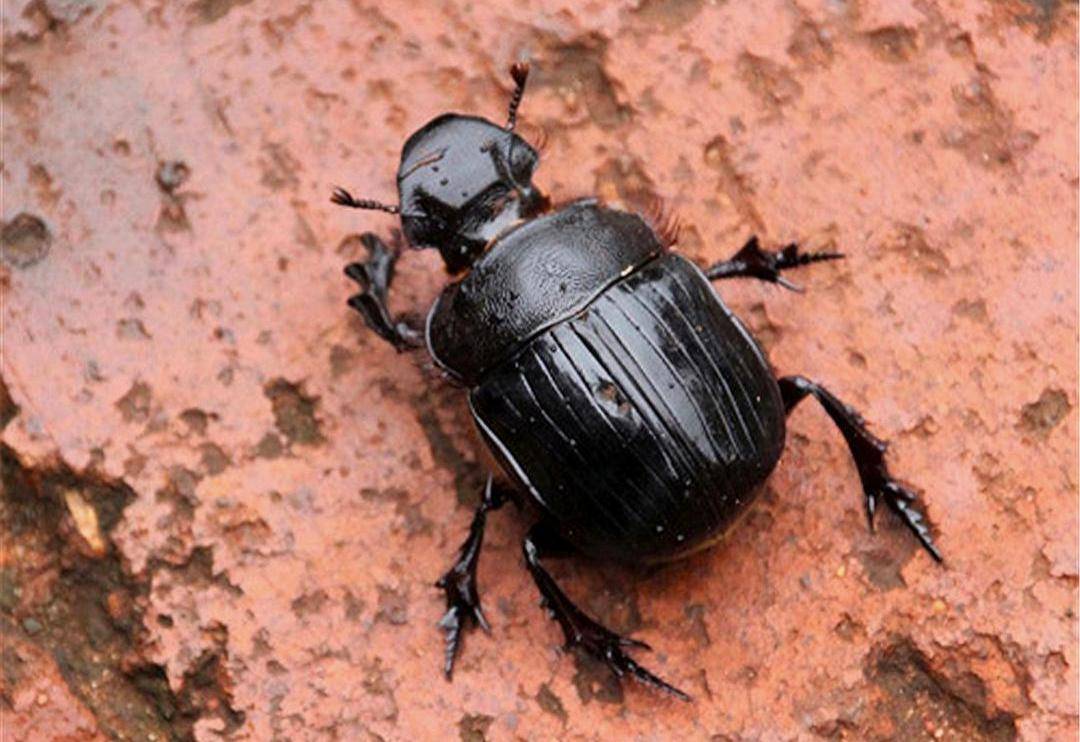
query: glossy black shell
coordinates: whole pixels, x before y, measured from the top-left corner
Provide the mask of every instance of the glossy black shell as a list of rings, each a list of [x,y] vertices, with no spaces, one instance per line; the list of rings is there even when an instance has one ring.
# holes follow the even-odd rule
[[[664,252],[652,230],[638,217],[584,202],[521,226],[498,241],[482,259],[483,271],[446,290],[429,319],[429,345],[438,360],[469,383],[472,414],[483,436],[503,465],[569,541],[589,555],[633,562],[663,560],[702,547],[724,533],[744,511],[778,461],[784,442],[784,408],[775,378],[761,350],[737,318],[723,304],[697,266],[673,253]],[[467,344],[455,346],[466,327],[472,328]],[[545,259],[558,267],[549,277]]]
[[[463,280],[446,288],[430,311],[427,329],[429,351],[440,365],[468,385],[474,384],[484,373],[540,331],[580,311],[609,286],[661,252],[663,248],[648,224],[635,214],[599,207],[594,200],[583,200],[522,224],[502,236],[475,264]]]

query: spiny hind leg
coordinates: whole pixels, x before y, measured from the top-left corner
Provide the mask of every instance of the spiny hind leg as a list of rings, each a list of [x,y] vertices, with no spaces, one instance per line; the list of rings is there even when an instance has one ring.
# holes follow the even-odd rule
[[[495,482],[489,474],[481,501],[476,510],[466,539],[460,548],[458,556],[451,568],[436,582],[436,586],[445,592],[447,611],[438,624],[446,633],[444,672],[448,679],[451,675],[463,630],[470,625],[478,625],[487,633],[490,629],[481,607],[477,586],[476,574],[479,557],[482,547],[487,513],[500,508],[507,500],[508,493]]]
[[[787,414],[808,395],[812,395],[821,405],[842,433],[858,471],[864,492],[867,517],[872,530],[878,501],[883,500],[901,519],[935,560],[940,562],[944,559],[934,542],[927,519],[918,507],[914,493],[890,475],[884,457],[888,444],[870,433],[860,415],[820,385],[802,376],[790,376],[779,379],[779,385]]]
[[[563,630],[567,648],[576,647],[603,663],[619,678],[629,675],[638,681],[685,701],[691,700],[689,696],[644,668],[624,653],[627,648],[649,649],[648,645],[641,641],[619,636],[586,615],[569,599],[539,561],[546,556],[566,555],[572,548],[542,522],[531,527],[523,544],[523,551],[527,566],[541,594],[545,606]]]

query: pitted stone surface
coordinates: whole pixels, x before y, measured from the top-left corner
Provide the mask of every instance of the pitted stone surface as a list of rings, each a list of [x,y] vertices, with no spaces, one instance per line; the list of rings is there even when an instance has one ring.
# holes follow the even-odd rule
[[[43,1],[4,3],[3,393],[0,397],[4,475],[0,569],[4,726],[14,739],[162,738],[523,739],[1074,739],[1077,733],[1077,6],[1059,2],[701,2],[697,1],[437,3],[422,10],[383,0],[284,5],[261,0],[120,3]],[[761,504],[724,545],[651,573],[568,561],[553,568],[596,617],[655,646],[648,665],[698,698],[690,707],[611,680],[604,670],[560,652],[558,628],[544,618],[518,554],[526,524],[510,508],[491,519],[479,581],[493,633],[468,635],[452,684],[441,679],[440,594],[431,586],[462,539],[484,474],[461,397],[421,356],[398,356],[347,310],[343,263],[361,254],[354,232],[393,229],[390,216],[335,208],[327,196],[336,183],[363,197],[392,199],[401,142],[432,116],[450,109],[502,119],[512,85],[505,67],[526,56],[536,71],[520,113],[524,136],[549,140],[535,181],[558,201],[593,195],[644,209],[659,196],[683,223],[680,251],[703,264],[731,255],[750,234],[849,256],[793,275],[806,294],[733,280],[718,289],[764,343],[777,370],[815,377],[861,410],[890,448],[891,468],[922,492],[948,566],[937,568],[885,512],[868,534],[854,472],[838,434],[811,404],[792,415],[788,448]],[[423,314],[445,281],[435,253],[408,253],[400,264],[392,305]]]

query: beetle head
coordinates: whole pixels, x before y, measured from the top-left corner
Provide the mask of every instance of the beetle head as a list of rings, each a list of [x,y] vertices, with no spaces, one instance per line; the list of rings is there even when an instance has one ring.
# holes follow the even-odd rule
[[[437,116],[408,138],[403,148],[397,179],[400,206],[391,206],[353,199],[343,190],[336,191],[333,199],[336,203],[359,208],[380,209],[401,215],[403,231],[410,244],[417,248],[432,247],[439,249],[449,272],[457,272],[471,265],[494,237],[516,222],[534,215],[547,207],[547,199],[532,185],[532,175],[539,161],[537,150],[515,133],[516,114],[528,73],[528,65],[516,64],[510,70],[516,84],[506,125],[501,127],[484,118],[450,113]]]
[[[409,138],[404,147],[398,177],[403,230],[410,243],[417,246],[432,246],[439,249],[449,270],[455,271],[470,265],[492,238],[516,221],[534,215],[543,205],[543,198],[532,182],[532,175],[538,163],[537,151],[516,134],[481,118],[446,113],[434,119]]]

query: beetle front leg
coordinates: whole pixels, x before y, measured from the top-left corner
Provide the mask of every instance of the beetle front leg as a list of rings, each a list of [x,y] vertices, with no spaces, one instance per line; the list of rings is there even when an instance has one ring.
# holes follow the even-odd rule
[[[544,605],[562,628],[568,648],[577,647],[604,664],[620,679],[628,674],[644,684],[668,693],[681,700],[690,701],[691,697],[642,667],[624,653],[625,648],[651,649],[645,642],[620,636],[593,620],[575,606],[540,563],[541,557],[565,554],[572,549],[546,525],[540,522],[531,528],[523,544],[523,551],[527,566],[541,594]]]
[[[369,327],[400,351],[416,348],[422,345],[420,332],[403,320],[392,317],[387,306],[388,291],[393,278],[394,269],[399,253],[386,245],[378,236],[368,232],[359,237],[368,251],[368,260],[348,264],[344,270],[347,276],[358,283],[361,288],[359,293],[349,298],[348,304],[360,313]]]
[[[840,253],[830,252],[800,253],[797,244],[792,243],[777,251],[761,250],[757,236],[752,236],[732,259],[715,263],[704,272],[710,280],[733,277],[750,277],[778,284],[793,291],[801,291],[799,287],[789,281],[780,274],[781,270],[797,267],[816,262],[839,259],[845,256]]]
[[[467,538],[460,548],[458,557],[453,566],[434,584],[445,591],[447,611],[438,625],[446,631],[446,643],[444,672],[448,679],[452,673],[453,666],[460,643],[461,633],[467,622],[476,623],[486,632],[490,632],[490,628],[482,611],[476,585],[476,571],[483,540],[487,512],[500,508],[507,501],[507,493],[493,481],[493,477],[489,475],[481,501],[474,515]]]
[[[927,520],[916,504],[916,495],[890,476],[884,458],[888,444],[871,434],[859,414],[821,386],[803,376],[789,376],[778,380],[786,412],[790,413],[798,403],[808,395],[813,395],[843,434],[858,471],[864,491],[866,510],[871,530],[873,526],[876,507],[880,498],[896,513],[936,561],[943,562],[943,557],[934,543]]]

